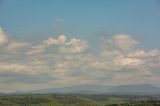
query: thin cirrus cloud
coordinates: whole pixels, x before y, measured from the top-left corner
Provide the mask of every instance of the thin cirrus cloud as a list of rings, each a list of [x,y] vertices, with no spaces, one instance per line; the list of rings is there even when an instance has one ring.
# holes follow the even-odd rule
[[[97,55],[89,48],[94,47],[89,45],[86,38],[86,40],[75,38],[68,39],[65,35],[60,35],[55,38],[50,37],[48,39],[36,44],[31,42],[26,42],[18,40],[13,40],[7,37],[5,33],[1,27],[0,34],[0,42],[3,59],[0,64],[0,74],[9,73],[7,77],[1,79],[0,83],[6,87],[16,84],[17,85],[19,84],[28,85],[26,89],[34,89],[33,83],[36,85],[37,79],[40,79],[38,83],[39,86],[43,86],[45,83],[45,87],[53,87],[50,85],[63,86],[70,86],[80,84],[95,84],[110,85],[131,84],[144,83],[159,84],[158,80],[160,80],[159,76],[155,75],[156,71],[160,68],[160,49],[155,49],[148,51],[141,49],[136,48],[139,44],[137,40],[132,37],[128,35],[122,34],[118,35],[114,35],[110,38],[104,40],[104,42],[98,42],[102,47],[98,49],[94,48],[94,50],[97,50]],[[29,77],[24,77],[23,81],[20,81],[11,75],[21,75],[26,75]],[[6,81],[7,82],[12,82],[12,85],[7,85]],[[28,78],[33,78],[33,82],[31,84],[32,80],[28,80]],[[15,85],[13,89],[19,89]],[[34,81],[34,77],[36,77],[36,81]],[[46,77],[48,79],[42,79]],[[14,52],[14,55],[11,53]],[[78,81],[81,80],[81,82]]]

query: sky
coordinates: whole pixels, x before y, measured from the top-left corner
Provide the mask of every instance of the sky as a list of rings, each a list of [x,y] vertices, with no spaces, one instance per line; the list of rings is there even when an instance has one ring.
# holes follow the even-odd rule
[[[136,84],[150,84],[160,87],[160,41],[159,43],[160,35],[160,2],[156,0],[82,0],[36,0],[0,0],[0,92],[9,92],[27,90],[61,87],[81,85],[99,85],[112,86]]]

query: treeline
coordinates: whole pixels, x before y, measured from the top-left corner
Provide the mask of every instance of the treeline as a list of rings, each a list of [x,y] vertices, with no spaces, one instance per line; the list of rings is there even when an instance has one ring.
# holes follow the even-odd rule
[[[115,104],[105,105],[106,106],[160,106],[160,100],[151,100],[149,101],[140,101],[128,103],[119,104]]]

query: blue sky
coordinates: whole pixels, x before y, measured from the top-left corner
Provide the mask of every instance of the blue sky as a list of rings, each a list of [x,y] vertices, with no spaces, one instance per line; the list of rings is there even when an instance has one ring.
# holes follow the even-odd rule
[[[150,46],[157,46],[158,41],[160,32],[159,33],[160,21],[160,4],[158,4],[157,0],[144,0],[138,1],[140,0],[130,1],[126,0],[118,1],[115,0],[111,1],[106,0],[96,1],[98,0],[76,1],[72,0],[69,2],[65,2],[62,0],[49,0],[45,1],[41,0],[30,1],[16,0],[11,1],[2,1],[0,10],[1,18],[0,22],[1,26],[11,34],[10,36],[20,36],[26,38],[33,37],[37,34],[39,38],[43,38],[44,34],[47,36],[54,36],[48,34],[48,30],[53,30],[53,27],[57,18],[62,18],[64,21],[64,30],[59,31],[58,33],[65,33],[69,36],[73,35],[74,36],[85,36],[94,34],[92,33],[105,32],[108,34],[124,33],[129,34],[133,36],[139,37],[146,44],[150,43]],[[153,42],[149,39],[154,39],[154,42]]]
[[[48,74],[50,71],[61,70],[56,67],[61,67],[65,64],[70,64],[74,61],[76,61],[81,57],[91,57],[86,60],[79,60],[80,62],[93,61],[96,63],[88,65],[86,70],[113,70],[108,67],[104,67],[103,64],[113,65],[117,68],[122,69],[129,67],[133,68],[133,64],[144,68],[144,64],[149,67],[152,65],[147,62],[153,63],[158,62],[159,63],[159,49],[160,30],[159,32],[160,24],[160,2],[157,0],[101,0],[71,0],[67,1],[63,0],[33,0],[35,1],[27,0],[0,0],[0,21],[1,33],[0,40],[1,48],[0,52],[5,58],[0,60],[5,62],[0,65],[7,66],[0,69],[6,70],[8,72],[1,72],[1,73],[9,76],[5,77],[2,82],[4,86],[8,87],[9,86],[5,83],[10,81],[11,78],[15,84],[22,84],[26,87],[25,83],[18,82],[19,79],[14,79],[16,74],[20,76],[22,73],[25,77],[24,82],[27,82],[27,77],[33,79],[33,82],[36,82],[38,78],[43,78],[46,74],[50,77],[45,80],[49,81],[53,80],[51,83],[59,83],[61,84],[56,86],[68,85],[61,80],[55,80],[60,78],[54,78]],[[67,75],[63,77],[63,73],[67,70],[73,74],[72,77],[76,79],[80,78],[84,73],[79,65],[82,63],[77,64],[73,67],[66,67],[62,73],[58,72],[59,76],[70,80]],[[102,71],[96,79],[86,79],[86,83],[102,83],[101,77],[113,76],[112,79],[123,73],[108,72],[106,76],[104,76]],[[30,67],[34,64],[38,65],[42,64],[45,66],[41,69],[48,70],[48,71],[44,73],[39,70],[41,72],[30,73],[25,74],[26,68],[31,71]],[[74,58],[70,63],[65,63],[58,66],[52,66],[52,64],[60,64],[55,61],[61,62],[65,57],[69,58],[70,56]],[[150,69],[148,67],[146,74],[153,73],[149,70],[158,70],[159,66],[158,64]],[[10,72],[9,68],[19,67],[9,74],[5,74]],[[99,69],[95,69],[94,65],[100,64]],[[30,64],[30,60],[35,60],[36,63]],[[109,63],[110,59],[114,59],[113,64]],[[126,55],[132,56],[133,60],[129,57],[125,58]],[[90,76],[91,78],[95,75],[90,72]],[[45,87],[51,87],[50,82]],[[35,73],[36,73],[36,81],[34,81]],[[109,81],[108,82],[112,83],[117,80]],[[116,65],[120,62],[122,66]],[[131,77],[129,74],[123,76]],[[42,86],[44,81],[38,85]],[[125,60],[121,62],[117,59]],[[31,87],[27,89],[37,89]],[[155,81],[151,81],[148,79],[152,84]],[[73,68],[76,71],[72,73]],[[115,82],[115,85],[121,83]],[[124,83],[122,79],[123,84],[126,84],[130,82]],[[147,80],[145,76],[143,80]],[[17,90],[16,86],[13,90]],[[22,69],[24,72],[20,73]],[[33,54],[35,56],[29,56]],[[113,58],[113,54],[116,58]],[[60,57],[55,59],[54,57]],[[49,59],[53,57],[53,60]],[[38,70],[37,66],[35,70]],[[140,75],[143,73],[137,73]],[[126,70],[131,70],[130,68]],[[156,83],[155,85],[160,85]],[[13,89],[8,89],[9,91]],[[104,56],[106,56],[104,60]]]

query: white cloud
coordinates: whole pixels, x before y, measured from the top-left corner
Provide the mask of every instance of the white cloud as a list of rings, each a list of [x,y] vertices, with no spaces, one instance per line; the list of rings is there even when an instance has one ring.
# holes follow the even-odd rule
[[[69,42],[65,42],[67,43],[63,46],[59,48],[61,49],[59,49],[61,53],[80,53],[84,51],[88,46],[86,42],[79,39],[76,39],[75,38],[71,39]]]
[[[160,56],[160,50],[156,49],[152,50],[151,50],[147,52],[143,50],[139,50],[135,51],[132,53],[128,54],[128,57],[140,57],[138,58],[143,57],[147,57],[145,58],[149,57],[147,58],[151,57],[155,57],[159,58]]]
[[[129,58],[121,56],[118,57],[114,60],[115,64],[125,66],[125,65],[136,66],[140,65],[145,64],[145,61],[135,58]]]
[[[43,41],[39,44],[31,47],[31,50],[30,50],[25,54],[30,55],[37,54],[45,52],[46,48],[52,47],[53,46],[57,46],[58,49],[60,53],[80,53],[84,51],[88,46],[86,42],[87,41],[83,41],[79,39],[74,38],[70,40],[67,40],[66,36],[62,35],[58,36],[58,37],[54,39],[55,38],[50,38],[47,40]]]
[[[5,32],[1,29],[3,28],[0,28],[0,45],[6,44],[8,41],[8,39]]]
[[[49,46],[52,45],[64,45],[66,42],[66,37],[64,35],[60,35],[60,37],[59,35],[57,39],[51,38],[50,38],[47,40],[43,42]]]
[[[49,47],[48,46],[43,44],[39,44],[37,45],[31,46],[30,50],[26,52],[27,55],[31,55],[38,54],[45,52],[45,48]]]
[[[114,37],[113,35],[113,40],[118,47],[123,50],[129,49],[134,46],[134,45],[138,43],[137,41],[130,36],[126,35],[115,35]]]
[[[48,45],[57,45],[58,43],[58,41],[57,40],[52,38],[47,38],[49,39],[44,42]]]
[[[64,35],[60,35],[58,38],[59,44],[64,44],[66,41],[66,37]]]
[[[156,49],[148,51],[142,50],[144,49],[139,50],[135,48],[133,49],[134,45],[135,45],[139,42],[127,35],[116,35],[109,39],[108,38],[101,48],[92,48],[88,51],[88,41],[76,38],[67,39],[66,35],[60,35],[55,38],[50,37],[46,40],[42,41],[39,43],[31,43],[23,42],[16,40],[8,40],[5,33],[1,29],[0,38],[0,45],[7,43],[2,50],[4,54],[2,52],[2,57],[0,61],[0,75],[2,71],[3,72],[21,73],[36,76],[44,76],[51,77],[56,79],[51,81],[52,84],[61,85],[63,86],[79,84],[80,79],[82,84],[111,84],[115,84],[121,83],[125,84],[130,83],[136,83],[137,79],[133,78],[135,75],[138,80],[138,78],[143,80],[140,82],[145,82],[144,79],[153,83],[152,79],[146,77],[154,77],[153,71],[159,70],[160,66],[160,50]],[[12,55],[7,51],[5,51],[6,47],[9,50],[17,50],[25,48],[24,52],[28,55],[20,55],[16,54]],[[33,56],[27,56],[31,54]]]
[[[147,56],[156,57],[160,57],[160,50],[156,49],[152,50],[147,53]]]
[[[128,54],[128,57],[134,58],[135,56],[135,58],[140,57],[145,57],[147,55],[145,51],[143,50],[137,50],[132,53]]]
[[[4,63],[6,64],[2,63],[0,65],[0,71],[4,71],[17,72],[25,72],[27,73],[32,69],[30,68],[25,65],[24,65],[17,63],[10,64]]]
[[[12,41],[8,44],[7,49],[12,50],[17,49],[24,48],[29,46],[29,43],[17,41]]]
[[[43,60],[44,61],[40,60],[36,60],[34,57],[33,59],[31,58],[32,59],[28,58],[28,60],[25,56],[24,58],[25,58],[24,62],[18,62],[18,61],[13,63],[5,62],[1,62],[0,65],[0,72],[4,72],[17,73],[23,73],[32,75],[36,75],[47,74],[45,75],[49,74],[49,73],[51,70],[48,64]]]

